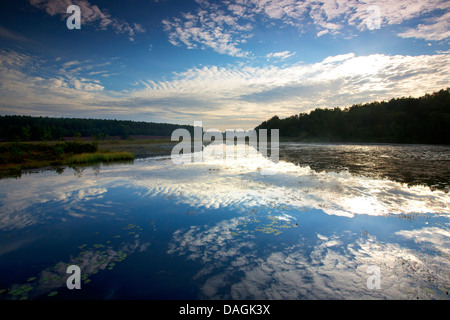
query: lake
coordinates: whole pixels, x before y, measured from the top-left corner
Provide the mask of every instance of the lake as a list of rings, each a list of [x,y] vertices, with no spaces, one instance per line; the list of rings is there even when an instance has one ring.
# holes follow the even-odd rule
[[[200,163],[174,164],[169,156],[137,159],[133,162],[39,171],[13,178],[0,180],[0,299],[347,299],[449,299],[450,279],[450,146],[280,143],[280,161],[275,163],[257,153],[227,161],[213,154]],[[78,265],[81,271],[81,289],[69,290],[66,285],[68,265]]]

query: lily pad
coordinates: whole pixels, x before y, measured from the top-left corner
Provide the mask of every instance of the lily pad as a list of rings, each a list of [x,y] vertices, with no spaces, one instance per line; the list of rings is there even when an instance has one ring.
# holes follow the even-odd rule
[[[56,291],[52,291],[47,295],[50,297],[52,297],[58,294],[58,292]]]
[[[50,278],[49,280],[49,277],[42,277],[41,280],[43,283],[49,282]]]
[[[30,285],[26,284],[10,291],[9,294],[16,296],[20,295],[25,294],[32,290],[34,288]]]

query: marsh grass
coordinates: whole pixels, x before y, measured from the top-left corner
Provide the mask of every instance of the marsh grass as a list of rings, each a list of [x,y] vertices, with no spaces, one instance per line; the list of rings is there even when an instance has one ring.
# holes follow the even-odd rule
[[[84,164],[89,163],[104,162],[119,161],[130,160],[134,160],[134,155],[130,152],[97,152],[93,153],[87,153],[77,154],[72,156],[65,161],[66,165]]]
[[[101,162],[126,161],[134,160],[134,153],[122,150],[116,150],[112,151],[106,150],[98,150],[98,142],[88,143],[77,141],[72,142],[41,143],[23,143],[19,142],[7,143],[0,143],[0,177],[20,176],[22,171],[40,168],[51,167],[56,167],[96,163]]]

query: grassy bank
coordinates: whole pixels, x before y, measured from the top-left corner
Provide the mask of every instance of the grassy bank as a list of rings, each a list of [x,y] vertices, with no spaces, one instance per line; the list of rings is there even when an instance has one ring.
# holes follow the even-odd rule
[[[99,150],[97,142],[88,143],[77,141],[69,142],[31,142],[23,143],[19,142],[9,143],[0,143],[0,177],[20,175],[23,170],[27,170],[48,167],[72,166],[75,165],[103,162],[130,160],[134,160],[134,154],[131,152],[119,151]]]
[[[100,162],[110,162],[115,161],[134,160],[134,155],[129,152],[96,152],[94,153],[84,153],[73,156],[67,159],[66,164],[70,165],[81,164],[93,163]]]
[[[173,147],[177,142],[173,142],[169,139],[137,139],[135,140],[127,139],[125,140],[103,140],[99,142],[98,147],[99,151],[129,152],[134,154],[135,158],[154,156],[166,155],[170,154]]]

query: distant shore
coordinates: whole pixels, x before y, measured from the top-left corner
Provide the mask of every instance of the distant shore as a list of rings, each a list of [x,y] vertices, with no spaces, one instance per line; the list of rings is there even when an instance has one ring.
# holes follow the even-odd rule
[[[170,137],[147,138],[142,138],[123,139],[111,140],[105,140],[99,141],[98,147],[100,151],[123,152],[128,152],[133,153],[135,158],[141,158],[155,156],[170,155],[171,152],[174,145],[178,143],[177,141],[171,141]]]
[[[120,139],[96,141],[89,139],[66,139],[66,141],[54,141],[14,142],[0,142],[0,178],[13,177],[19,177],[24,172],[37,169],[52,169],[57,170],[69,166],[75,166],[105,162],[124,161],[131,161],[138,158],[170,154],[172,148],[175,143],[164,137],[150,139],[143,137],[139,139]]]

